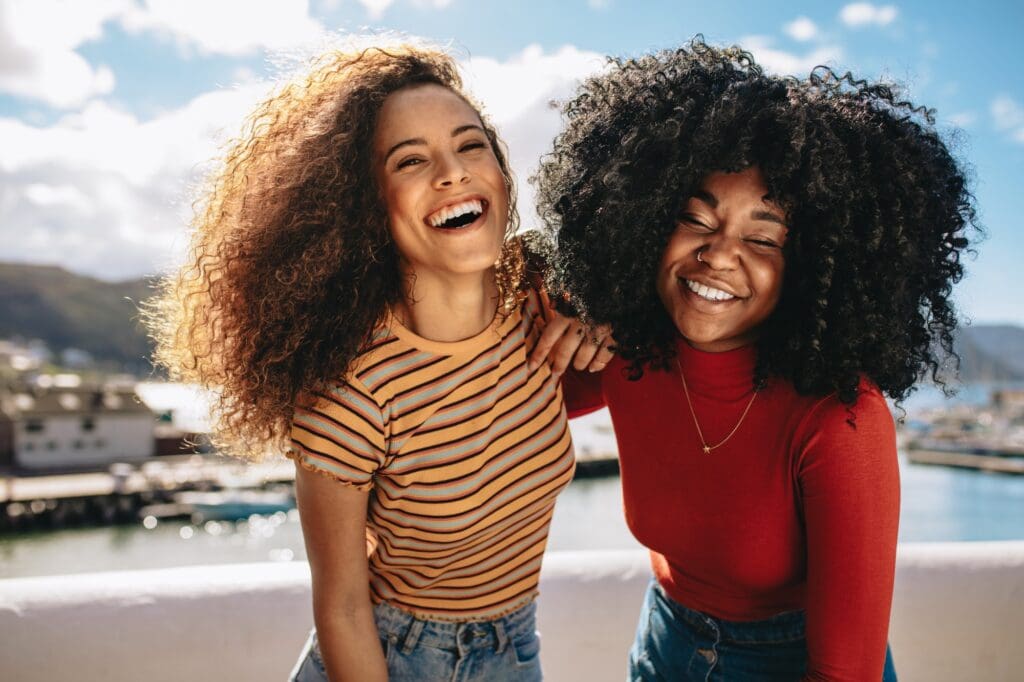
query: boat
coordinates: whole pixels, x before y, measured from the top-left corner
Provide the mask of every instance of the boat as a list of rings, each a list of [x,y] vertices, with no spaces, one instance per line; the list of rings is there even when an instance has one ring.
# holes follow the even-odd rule
[[[194,518],[201,521],[216,520],[237,520],[246,518],[252,515],[267,515],[282,511],[287,512],[295,507],[295,501],[291,492],[276,490],[241,490],[229,489],[220,491],[184,491],[173,495],[173,502],[189,512]]]
[[[904,448],[910,461],[921,464],[931,464],[1003,473],[1024,474],[1024,391],[1002,391],[994,391],[986,405],[959,405],[932,410],[919,415],[904,435]]]

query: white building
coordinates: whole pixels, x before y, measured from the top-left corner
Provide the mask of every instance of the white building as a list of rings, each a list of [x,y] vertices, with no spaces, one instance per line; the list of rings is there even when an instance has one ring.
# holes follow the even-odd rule
[[[124,387],[94,387],[53,385],[19,388],[0,394],[0,464],[23,469],[51,470],[104,467],[113,462],[136,461],[151,457],[154,452],[154,414],[138,398],[133,389]]]

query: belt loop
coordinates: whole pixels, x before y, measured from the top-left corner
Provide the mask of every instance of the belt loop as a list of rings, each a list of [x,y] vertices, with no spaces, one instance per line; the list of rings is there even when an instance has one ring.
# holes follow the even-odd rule
[[[504,652],[509,642],[509,638],[503,622],[502,620],[497,620],[493,622],[497,644],[495,651],[498,655]]]
[[[407,656],[412,653],[419,639],[425,625],[424,621],[417,618],[414,618],[404,638],[401,651],[403,655]]]

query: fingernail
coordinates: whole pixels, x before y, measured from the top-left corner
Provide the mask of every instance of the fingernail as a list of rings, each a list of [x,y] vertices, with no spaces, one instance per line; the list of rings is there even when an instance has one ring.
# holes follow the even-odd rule
[[[537,369],[538,365],[535,361],[531,360],[527,362],[527,366],[528,372],[533,372]]]

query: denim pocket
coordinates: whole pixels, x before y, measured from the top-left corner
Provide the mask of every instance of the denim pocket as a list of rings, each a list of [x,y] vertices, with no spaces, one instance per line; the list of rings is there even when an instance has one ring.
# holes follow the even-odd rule
[[[386,666],[390,667],[394,655],[397,648],[397,638],[393,635],[389,634],[388,636],[380,635],[379,638]]]
[[[313,664],[318,672],[322,674],[326,678],[326,670],[320,650],[318,641],[314,639],[312,647],[310,648],[309,657],[310,660]]]
[[[535,632],[529,638],[518,641],[512,641],[511,648],[517,665],[522,666],[527,666],[534,665],[537,661],[540,651],[540,640]]]

